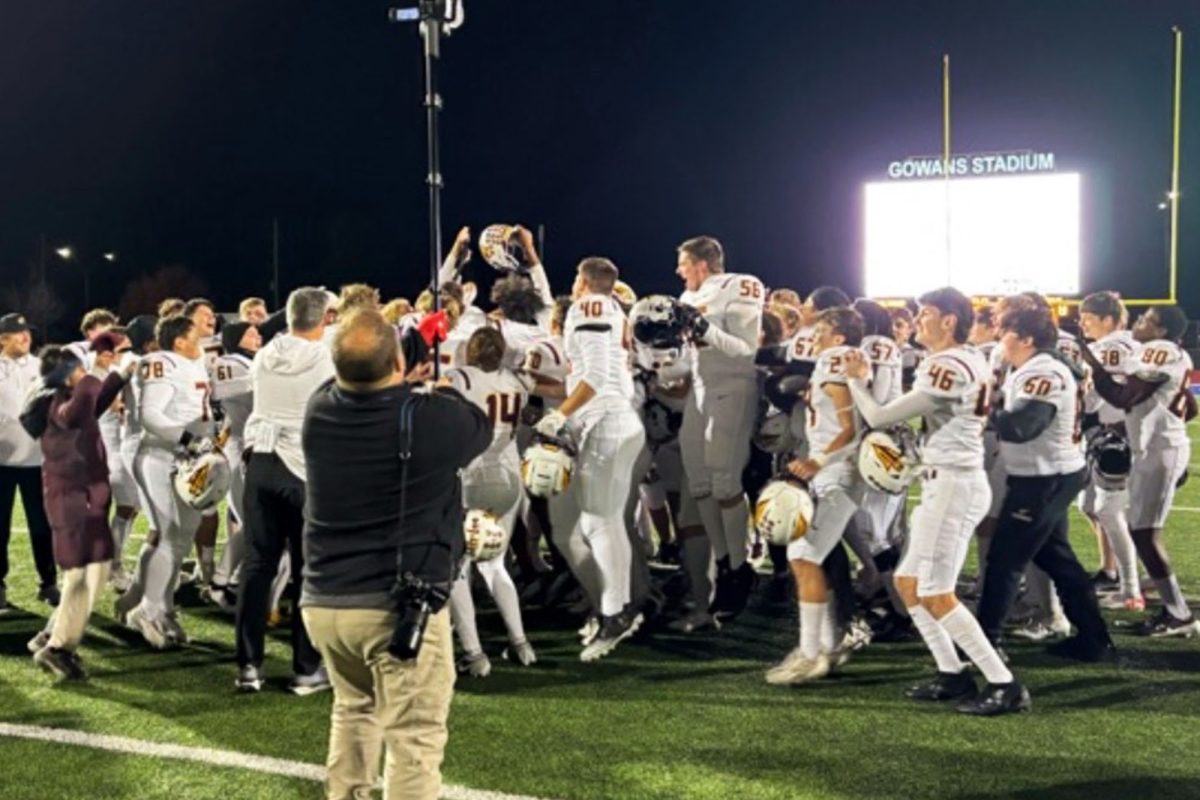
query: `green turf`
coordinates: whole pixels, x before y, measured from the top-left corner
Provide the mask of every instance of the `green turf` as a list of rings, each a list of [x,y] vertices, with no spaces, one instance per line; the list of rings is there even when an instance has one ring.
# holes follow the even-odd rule
[[[1033,691],[1034,714],[991,720],[964,718],[945,708],[908,703],[899,691],[932,667],[920,644],[871,646],[848,665],[840,677],[794,690],[766,686],[761,671],[795,642],[795,613],[757,608],[719,634],[692,638],[655,630],[637,638],[597,665],[581,665],[571,619],[534,610],[526,619],[541,662],[524,670],[493,658],[494,672],[488,680],[460,680],[451,719],[446,779],[470,787],[556,798],[1065,798],[1200,797],[1200,769],[1193,759],[1200,713],[1200,646],[1194,641],[1145,641],[1114,630],[1123,655],[1116,665],[1080,666],[1054,661],[1036,645],[1013,644],[1014,668]],[[31,666],[24,643],[44,622],[45,608],[37,603],[26,537],[18,533],[11,545],[10,600],[21,608],[0,617],[0,721],[74,729],[320,763],[324,757],[330,696],[296,698],[284,693],[289,663],[285,640],[276,635],[269,647],[270,689],[251,697],[233,693],[232,620],[211,607],[185,604],[185,624],[196,643],[183,651],[155,654],[111,620],[112,594],[103,597],[95,631],[82,650],[94,677],[88,686],[61,688]],[[0,798],[317,798],[317,784],[237,770],[0,738]],[[1200,513],[1176,511],[1169,524],[1168,543],[1187,593],[1200,593],[1200,546],[1191,534]],[[1078,517],[1072,534],[1086,567],[1095,567],[1095,541]],[[503,645],[500,621],[489,608],[481,613],[486,646],[496,654]],[[1200,479],[1183,488],[1176,504],[1200,508]]]

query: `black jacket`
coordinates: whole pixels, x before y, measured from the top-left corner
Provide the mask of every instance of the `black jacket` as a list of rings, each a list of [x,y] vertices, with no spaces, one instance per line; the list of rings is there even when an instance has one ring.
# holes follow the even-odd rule
[[[416,392],[407,384],[364,393],[346,391],[331,380],[317,389],[309,401],[302,433],[307,475],[304,537],[304,576],[302,604],[323,607],[391,609],[396,604],[390,595],[400,569],[430,582],[449,584],[463,551],[461,487],[458,472],[485,450],[492,438],[492,426],[483,412],[452,389],[439,389],[427,394]],[[399,520],[401,503],[400,412],[406,398],[414,399],[412,449],[408,465],[404,520]]]

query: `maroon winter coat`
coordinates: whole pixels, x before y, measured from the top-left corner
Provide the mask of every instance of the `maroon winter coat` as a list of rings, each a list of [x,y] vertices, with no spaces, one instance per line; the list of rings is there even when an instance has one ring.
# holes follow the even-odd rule
[[[51,402],[47,427],[40,439],[44,460],[42,470],[45,509],[51,526],[55,559],[61,568],[70,569],[110,560],[114,557],[114,545],[108,517],[111,494],[106,452],[97,420],[113,402],[125,383],[121,373],[113,372],[103,381],[88,374],[72,389],[59,390]]]

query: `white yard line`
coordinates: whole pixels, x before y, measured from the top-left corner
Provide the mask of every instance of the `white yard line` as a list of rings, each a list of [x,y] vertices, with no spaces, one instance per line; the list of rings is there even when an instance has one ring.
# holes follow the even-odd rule
[[[166,744],[124,737],[88,733],[65,729],[0,723],[0,736],[37,740],[56,744],[80,746],[135,755],[203,763],[216,766],[236,768],[318,782],[325,779],[325,768],[320,765],[217,749]],[[440,797],[444,800],[543,800],[535,797],[502,793],[445,784]]]

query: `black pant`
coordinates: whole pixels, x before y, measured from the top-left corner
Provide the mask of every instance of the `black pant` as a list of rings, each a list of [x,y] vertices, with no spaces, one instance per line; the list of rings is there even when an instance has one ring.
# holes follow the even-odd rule
[[[261,665],[264,658],[265,638],[270,607],[271,586],[277,574],[279,561],[286,545],[290,555],[292,583],[289,592],[292,602],[291,635],[294,674],[311,675],[320,665],[320,657],[307,635],[299,609],[299,596],[303,570],[302,539],[305,486],[275,454],[251,454],[246,471],[244,502],[245,513],[244,528],[246,555],[242,570],[235,627],[238,666]]]
[[[995,642],[1000,640],[1003,624],[1016,594],[1021,577],[1030,561],[1049,575],[1062,602],[1065,614],[1083,638],[1098,643],[1110,641],[1106,625],[1101,616],[1088,574],[1073,552],[1068,539],[1069,510],[1072,502],[1086,484],[1086,469],[1072,474],[1036,477],[1008,477],[1008,489],[988,555],[986,572],[977,611],[979,622],[988,638]]]
[[[9,570],[8,547],[11,534],[12,517],[16,492],[19,488],[28,528],[35,565],[42,586],[53,586],[56,582],[56,569],[53,554],[51,530],[44,508],[41,467],[20,467],[0,466],[0,587],[4,587]]]

